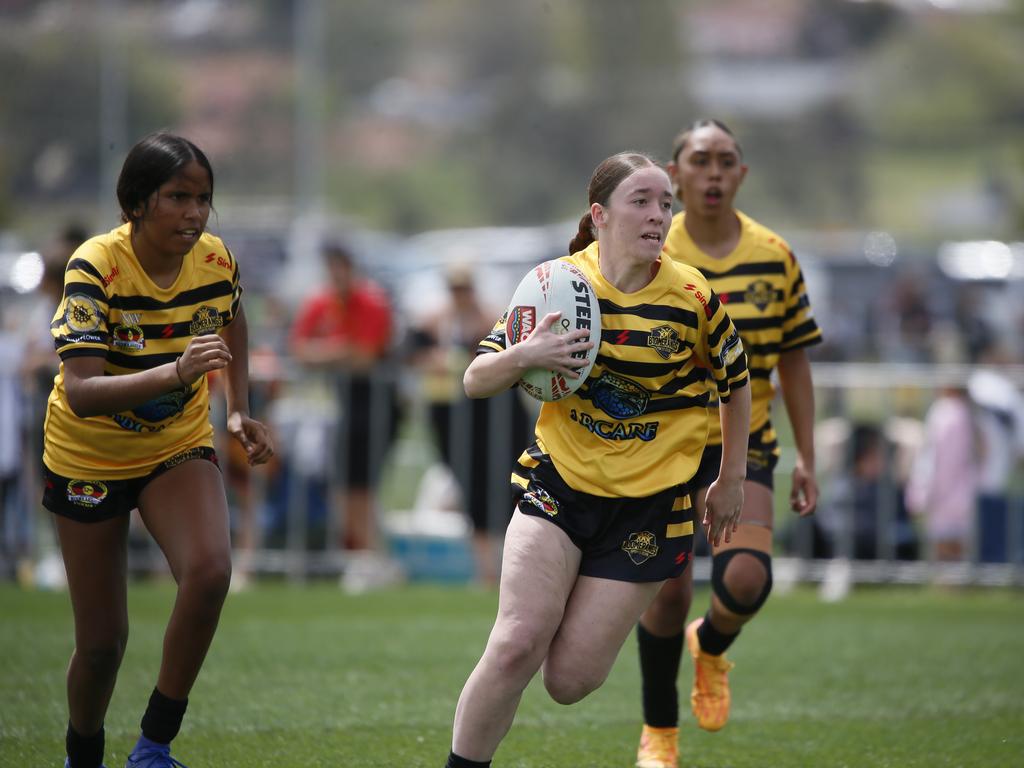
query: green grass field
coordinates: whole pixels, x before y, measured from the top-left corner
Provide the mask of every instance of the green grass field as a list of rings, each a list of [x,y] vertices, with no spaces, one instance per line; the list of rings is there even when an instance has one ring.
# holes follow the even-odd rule
[[[695,727],[685,702],[691,668],[684,666],[683,768],[799,767],[1024,766],[1024,603],[1018,591],[937,592],[930,589],[864,589],[839,604],[821,604],[810,589],[774,597],[732,650],[733,714],[727,728],[713,735]],[[452,713],[462,684],[480,654],[495,610],[496,594],[468,588],[417,586],[352,597],[327,584],[300,588],[267,584],[229,598],[216,641],[195,690],[175,754],[191,767],[442,766],[448,751]],[[66,594],[24,592],[0,585],[0,767],[61,766],[65,723],[64,671],[71,644],[70,610]],[[631,767],[641,720],[635,642],[630,638],[605,687],[569,708],[552,703],[537,680],[529,687],[512,730],[496,756],[495,767]],[[131,639],[107,720],[107,765],[122,766],[155,677],[163,625],[174,597],[169,584],[138,584],[130,591]]]

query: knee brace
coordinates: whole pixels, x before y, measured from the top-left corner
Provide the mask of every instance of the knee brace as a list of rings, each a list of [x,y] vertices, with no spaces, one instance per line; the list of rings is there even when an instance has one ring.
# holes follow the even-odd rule
[[[772,587],[772,578],[771,557],[769,553],[755,549],[738,547],[721,551],[712,557],[711,585],[714,594],[727,609],[735,614],[744,616],[756,613],[767,599]],[[751,604],[740,603],[728,590],[725,584],[724,576],[727,566],[734,556],[741,553],[752,556],[760,562],[765,569],[766,577],[764,585],[761,592]]]

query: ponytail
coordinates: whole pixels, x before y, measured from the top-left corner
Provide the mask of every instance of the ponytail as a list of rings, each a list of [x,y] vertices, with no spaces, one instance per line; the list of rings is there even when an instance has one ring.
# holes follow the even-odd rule
[[[569,244],[569,253],[572,254],[583,250],[595,241],[593,221],[591,213],[589,211],[580,219],[578,232]]]

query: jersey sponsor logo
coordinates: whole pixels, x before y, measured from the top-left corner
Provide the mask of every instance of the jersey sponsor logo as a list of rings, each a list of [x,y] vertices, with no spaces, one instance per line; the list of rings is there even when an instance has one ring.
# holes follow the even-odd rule
[[[73,294],[67,298],[65,313],[65,322],[74,333],[87,333],[100,327],[101,318],[98,306],[92,298],[84,294]]]
[[[711,309],[706,298],[700,289],[698,289],[692,282],[685,285],[686,290],[691,292],[702,306],[707,319],[711,319],[712,315]]]
[[[534,489],[525,493],[523,497],[523,500],[538,508],[542,512],[550,517],[556,516],[559,510],[558,505],[554,498],[542,488],[536,487]]]
[[[660,422],[626,422],[597,419],[589,413],[581,412],[571,409],[569,418],[599,437],[609,440],[625,440],[638,439],[648,442],[653,440],[656,436]]]
[[[664,325],[653,328],[649,334],[647,342],[648,346],[654,348],[663,359],[668,359],[672,355],[678,353],[680,346],[680,341],[678,332],[668,325]]]
[[[98,481],[77,480],[71,479],[67,486],[67,500],[79,506],[93,508],[100,504],[108,496],[108,489],[105,483]]]
[[[219,266],[228,269],[231,267],[230,261],[221,256],[219,256],[215,253],[211,252],[205,256],[205,263],[215,263]]]
[[[634,564],[639,566],[651,558],[657,556],[659,549],[655,535],[649,531],[640,531],[629,534],[622,544],[622,549]]]
[[[517,306],[511,309],[506,326],[508,330],[508,344],[510,345],[518,343],[526,339],[533,331],[536,326],[536,309],[532,306]]]
[[[779,298],[778,293],[767,280],[758,280],[749,284],[744,294],[744,301],[757,307],[759,311],[764,311],[768,306],[772,302]]]
[[[152,400],[131,410],[132,414],[138,418],[151,423],[159,423],[178,415],[183,411],[185,404],[192,396],[191,390],[177,389]]]
[[[723,343],[721,350],[720,358],[722,362],[722,367],[726,367],[732,364],[744,350],[738,332],[733,330],[729,337]]]
[[[643,414],[646,410],[650,397],[648,391],[632,380],[606,372],[590,387],[590,396],[595,405],[610,416],[616,419],[634,418]]]
[[[121,323],[113,329],[111,342],[114,347],[127,350],[142,350],[145,346],[145,339],[141,327],[136,324]]]
[[[118,426],[125,430],[140,433],[156,433],[164,430],[169,424],[156,424],[158,425],[145,424],[125,414],[115,414],[110,417]]]
[[[193,314],[189,329],[190,334],[194,336],[207,334],[214,331],[224,325],[224,321],[217,309],[208,305],[201,305]]]
[[[120,267],[114,266],[111,272],[100,279],[105,287],[108,287],[120,273],[119,268]]]

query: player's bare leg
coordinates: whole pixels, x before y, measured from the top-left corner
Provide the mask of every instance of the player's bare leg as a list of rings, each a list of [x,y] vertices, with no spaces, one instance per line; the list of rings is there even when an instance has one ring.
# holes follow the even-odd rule
[[[506,533],[499,596],[498,614],[483,654],[463,688],[456,710],[451,751],[463,758],[482,762],[489,761],[511,725],[523,691],[542,664],[561,621],[567,599],[577,578],[581,554],[564,532],[548,521],[516,511]]]

